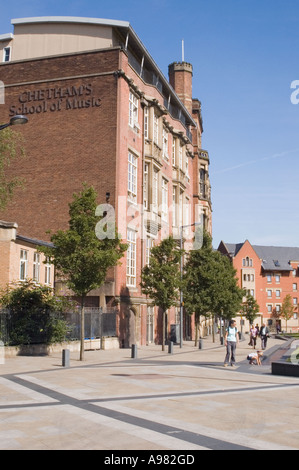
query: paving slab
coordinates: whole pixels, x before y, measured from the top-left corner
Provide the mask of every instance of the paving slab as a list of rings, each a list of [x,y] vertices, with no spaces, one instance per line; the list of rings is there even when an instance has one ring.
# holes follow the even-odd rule
[[[298,402],[299,378],[272,376],[270,356],[263,366],[250,366],[246,358],[252,348],[243,340],[237,350],[237,364],[235,368],[224,368],[225,347],[220,345],[218,336],[215,344],[210,337],[203,340],[203,349],[199,350],[192,342],[184,342],[183,348],[174,345],[174,354],[161,351],[161,346],[151,345],[138,349],[138,358],[132,359],[130,349],[85,352],[85,362],[79,362],[78,353],[70,353],[70,368],[62,368],[62,357],[59,353],[51,356],[8,358],[0,367],[0,449],[31,450],[137,450],[162,451],[177,450],[195,452],[202,450],[253,450],[299,449],[299,407]],[[281,340],[269,339],[269,351],[275,352],[281,345]]]

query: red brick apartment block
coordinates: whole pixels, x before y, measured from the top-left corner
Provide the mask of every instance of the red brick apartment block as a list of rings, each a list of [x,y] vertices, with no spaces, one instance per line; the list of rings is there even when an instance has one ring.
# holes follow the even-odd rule
[[[105,203],[108,192],[110,204],[114,207],[119,231],[129,244],[129,249],[120,266],[110,271],[104,286],[90,293],[90,305],[106,307],[116,304],[119,311],[119,337],[121,345],[144,344],[161,341],[161,314],[141,292],[139,283],[142,268],[147,262],[151,247],[169,233],[179,238],[181,226],[200,221],[211,233],[211,191],[209,177],[209,153],[201,148],[202,122],[200,100],[192,98],[192,65],[185,63],[175,63],[169,66],[170,83],[165,77],[128,22],[94,19],[48,17],[13,20],[14,34],[0,36],[0,79],[5,85],[5,104],[0,106],[0,121],[5,122],[15,114],[25,114],[30,122],[19,130],[24,135],[27,157],[18,161],[8,172],[12,175],[17,175],[25,179],[25,187],[17,191],[13,200],[0,218],[17,222],[20,232],[27,237],[49,240],[48,232],[68,228],[68,206],[74,192],[80,192],[83,182],[94,186],[98,194],[98,204]],[[172,325],[178,323],[179,307],[168,311],[167,326],[169,333]],[[185,320],[185,338],[192,337],[191,323],[188,316]]]
[[[299,248],[295,248],[251,245],[248,240],[243,243],[233,244],[221,242],[218,249],[222,253],[231,259],[236,270],[240,287],[244,288],[247,292],[254,296],[260,308],[260,321],[266,323],[271,329],[276,330],[277,324],[283,330],[298,332],[299,328],[298,310],[299,286]],[[293,316],[287,323],[281,316],[281,309],[284,298],[288,295],[291,295],[294,308],[294,312]]]

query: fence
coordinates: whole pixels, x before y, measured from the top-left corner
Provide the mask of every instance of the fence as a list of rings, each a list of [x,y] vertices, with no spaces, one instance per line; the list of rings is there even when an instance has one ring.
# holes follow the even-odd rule
[[[71,312],[62,314],[53,312],[47,314],[43,311],[34,313],[29,316],[25,315],[17,325],[18,330],[23,329],[24,331],[30,328],[30,344],[41,344],[45,343],[48,336],[47,325],[49,324],[48,319],[56,319],[65,320],[67,327],[67,332],[65,338],[66,341],[73,341],[80,340],[81,322],[81,315],[79,311]],[[85,321],[85,328],[84,335],[85,339],[97,339],[112,336],[116,336],[117,332],[117,309],[111,309],[104,311],[100,308],[86,308],[84,317]],[[6,346],[14,343],[16,324],[15,318],[8,309],[0,311],[0,339]]]

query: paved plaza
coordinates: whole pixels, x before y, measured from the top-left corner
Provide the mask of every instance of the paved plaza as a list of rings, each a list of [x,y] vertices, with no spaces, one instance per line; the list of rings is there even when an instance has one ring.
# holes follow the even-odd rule
[[[85,361],[81,364],[78,353],[72,353],[69,369],[62,367],[61,354],[42,357],[19,357],[6,359],[0,367],[0,449],[27,450],[148,450],[156,451],[171,450],[189,451],[204,450],[254,450],[299,449],[299,378],[275,376],[271,375],[271,357],[278,358],[284,354],[282,341],[270,338],[267,352],[268,356],[261,367],[250,366],[246,358],[251,349],[245,341],[241,342],[237,352],[237,367],[223,368],[225,348],[209,338],[204,340],[204,349],[198,350],[191,342],[184,343],[183,349],[174,346],[174,354],[161,351],[161,347],[153,345],[140,348],[136,359],[131,359],[131,351],[127,349],[104,351],[89,351],[85,353]]]

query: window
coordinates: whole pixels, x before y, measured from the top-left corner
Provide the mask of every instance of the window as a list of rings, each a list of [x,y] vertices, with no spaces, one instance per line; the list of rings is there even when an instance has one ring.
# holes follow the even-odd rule
[[[180,143],[179,148],[179,169],[181,169],[182,171],[183,167],[183,147]]]
[[[173,186],[173,190],[172,205],[172,223],[173,227],[175,227],[177,226],[177,222],[176,201],[176,194],[177,190],[176,186]]]
[[[272,297],[272,290],[268,289],[267,292],[267,297],[270,298]]]
[[[137,203],[137,157],[133,154],[129,152],[128,161],[128,198],[130,202]]]
[[[267,274],[267,282],[270,283],[272,282],[272,274]]]
[[[148,236],[146,240],[146,265],[150,264],[149,263],[150,258],[151,250],[153,246],[153,240],[152,238]]]
[[[276,290],[276,298],[280,298],[281,294],[281,291],[280,290]]]
[[[172,145],[172,162],[173,166],[176,166],[176,140],[173,136]]]
[[[158,213],[158,191],[159,187],[158,183],[159,177],[159,173],[157,169],[155,168],[154,167],[153,175],[153,179],[152,198],[152,208],[153,212]]]
[[[33,269],[33,281],[38,282],[40,282],[40,254],[36,252],[35,254],[34,252]]]
[[[144,168],[144,209],[148,210],[149,208],[149,203],[148,199],[149,193],[149,164],[147,163],[145,163]]]
[[[296,306],[298,305],[298,298],[293,298],[293,305]]]
[[[163,158],[167,161],[169,160],[168,149],[168,131],[164,126],[163,129]]]
[[[159,145],[159,120],[158,116],[154,113],[153,122],[153,138],[154,142],[158,147]]]
[[[275,279],[276,283],[280,283],[280,278],[281,278],[280,274],[276,274],[275,277]]]
[[[267,310],[269,314],[272,314],[273,306],[272,304],[268,304],[267,306]]]
[[[127,256],[127,276],[126,282],[127,280],[127,286],[135,287],[136,285],[136,233],[134,230],[128,229],[127,232],[127,241],[128,245]]]
[[[297,283],[293,283],[293,291],[297,291]]]
[[[166,179],[162,178],[162,219],[167,222],[168,222],[168,182]]]
[[[51,283],[51,266],[49,258],[46,259],[45,270],[45,283],[46,285],[50,285]]]
[[[281,311],[281,305],[276,305],[275,309],[276,311],[276,313],[280,313]]]
[[[21,249],[20,254],[20,279],[21,281],[26,280],[28,273],[28,251]]]
[[[129,125],[134,128],[135,127],[139,128],[138,121],[138,99],[134,93],[130,92],[129,99]]]
[[[146,107],[144,109],[144,137],[145,139],[149,139],[149,109],[150,108]]]
[[[5,47],[3,50],[3,62],[9,62],[11,57],[11,48],[9,47]]]

